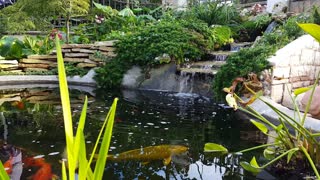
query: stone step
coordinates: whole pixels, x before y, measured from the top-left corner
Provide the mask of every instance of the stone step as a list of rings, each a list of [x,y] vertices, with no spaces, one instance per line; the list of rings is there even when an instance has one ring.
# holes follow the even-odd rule
[[[206,54],[206,58],[205,59],[209,61],[211,60],[212,61],[225,61],[229,55],[230,55],[235,52],[231,51],[213,51],[211,52],[210,52]]]
[[[214,75],[218,72],[218,69],[211,69],[195,68],[181,68],[177,71],[180,71],[182,73],[199,74],[203,74]]]
[[[199,62],[194,62],[190,64],[185,65],[185,67],[194,68],[201,68],[206,69],[219,68],[227,62],[223,61],[197,61]]]

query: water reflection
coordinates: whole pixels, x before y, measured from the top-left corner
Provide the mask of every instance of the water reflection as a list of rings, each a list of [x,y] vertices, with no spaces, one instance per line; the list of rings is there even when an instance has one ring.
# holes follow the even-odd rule
[[[93,145],[112,101],[114,96],[120,96],[111,143],[109,153],[114,155],[136,149],[142,149],[164,145],[176,145],[188,147],[188,153],[172,154],[170,162],[163,164],[163,157],[152,161],[146,160],[130,160],[118,162],[108,160],[104,179],[244,179],[256,178],[246,173],[239,167],[239,159],[247,157],[235,156],[226,156],[216,157],[202,152],[205,142],[214,142],[222,144],[230,150],[234,151],[258,144],[263,141],[255,141],[250,134],[243,134],[254,129],[251,124],[241,120],[231,109],[224,109],[208,98],[192,94],[173,94],[168,92],[136,91],[124,91],[122,95],[106,92],[87,93],[76,90],[71,90],[71,99],[74,122],[79,118],[85,94],[89,96],[88,117],[84,131],[89,152]],[[11,90],[1,90],[0,95],[1,109],[0,118],[2,122],[1,131],[3,141],[22,149],[25,157],[41,157],[47,163],[51,164],[52,171],[60,175],[60,166],[59,161],[65,146],[64,139],[63,120],[61,114],[61,107],[57,89],[51,88],[38,88],[32,89],[20,88]],[[23,171],[22,179],[36,172],[38,168],[31,168],[31,172],[27,169]]]

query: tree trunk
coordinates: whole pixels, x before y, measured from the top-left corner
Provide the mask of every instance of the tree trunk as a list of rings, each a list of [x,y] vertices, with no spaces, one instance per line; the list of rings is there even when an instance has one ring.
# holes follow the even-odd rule
[[[69,13],[67,13],[66,22],[66,43],[69,44],[69,40],[70,36],[69,38],[70,32],[70,18],[71,18]]]

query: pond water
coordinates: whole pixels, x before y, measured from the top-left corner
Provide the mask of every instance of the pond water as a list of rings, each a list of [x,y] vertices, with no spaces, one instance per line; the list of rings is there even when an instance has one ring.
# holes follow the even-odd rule
[[[143,151],[150,147],[169,147],[165,145],[178,145],[178,147],[189,147],[186,152],[177,153],[166,166],[162,159],[149,161],[139,159],[119,161],[108,161],[104,179],[231,179],[270,179],[274,177],[265,171],[257,176],[252,175],[239,167],[239,160],[248,160],[252,154],[245,156],[230,155],[217,157],[203,152],[204,144],[208,142],[215,142],[223,145],[233,152],[266,142],[265,138],[245,119],[241,118],[240,114],[222,104],[215,103],[212,99],[192,94],[188,94],[148,91],[96,92],[86,92],[78,90],[70,90],[73,116],[75,123],[79,117],[85,95],[89,97],[89,105],[85,131],[86,141],[88,149],[92,148],[99,131],[114,97],[119,97],[115,122],[109,154],[116,155],[120,153],[135,149]],[[59,176],[61,165],[59,161],[63,157],[64,147],[64,132],[58,88],[20,88],[0,90],[0,97],[1,110],[0,114],[1,126],[1,142],[3,147],[0,154],[2,162],[6,161],[9,147],[21,150],[23,160],[26,165],[28,157],[42,158],[52,167],[52,171]],[[22,179],[26,179],[38,172],[39,166],[32,164],[23,168]]]

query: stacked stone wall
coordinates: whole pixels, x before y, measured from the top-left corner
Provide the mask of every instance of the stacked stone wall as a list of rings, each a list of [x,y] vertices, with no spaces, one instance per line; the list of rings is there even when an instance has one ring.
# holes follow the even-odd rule
[[[64,59],[65,62],[73,63],[76,67],[85,68],[93,68],[98,67],[104,64],[103,59],[97,57],[96,52],[103,56],[111,58],[116,56],[115,52],[115,48],[113,47],[114,41],[105,41],[103,42],[97,42],[93,44],[65,44],[61,46]],[[0,71],[7,71],[15,73],[22,73],[40,71],[45,72],[57,67],[57,61],[56,50],[54,50],[48,55],[30,55],[26,58],[18,60],[0,60]]]
[[[320,70],[320,50],[319,43],[312,37],[308,35],[304,35],[297,39],[278,51],[269,60],[272,66],[272,78],[270,86],[270,95],[272,99],[276,102],[280,103],[288,107],[292,107],[292,103],[290,95],[295,89],[302,87],[306,87],[312,85],[316,79],[317,74]]]

